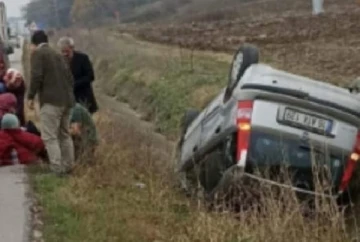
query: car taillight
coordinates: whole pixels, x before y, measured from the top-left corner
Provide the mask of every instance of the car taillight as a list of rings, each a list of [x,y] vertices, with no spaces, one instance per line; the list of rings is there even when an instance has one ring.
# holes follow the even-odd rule
[[[347,162],[341,182],[339,189],[340,194],[343,190],[344,192],[347,187],[350,181],[357,164],[360,158],[360,130],[357,135],[355,144],[352,152]]]
[[[238,103],[237,116],[237,121],[236,119],[237,127],[237,165],[243,167],[245,167],[246,160],[250,137],[251,127],[251,121],[253,106],[253,101],[239,101]]]

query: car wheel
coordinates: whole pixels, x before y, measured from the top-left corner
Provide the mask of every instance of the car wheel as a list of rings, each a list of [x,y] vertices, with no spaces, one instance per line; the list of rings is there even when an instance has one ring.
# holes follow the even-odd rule
[[[221,179],[226,168],[224,162],[224,158],[223,153],[221,149],[217,149],[211,153],[201,162],[200,169],[200,180],[201,184],[204,188],[205,192],[209,195],[218,184]]]
[[[225,98],[228,98],[231,94],[233,90],[237,85],[240,79],[241,79],[245,72],[251,65],[256,64],[259,62],[259,56],[260,56],[258,48],[252,45],[248,44],[244,44],[237,50],[233,58],[229,72],[229,77],[227,89],[226,93]]]
[[[223,143],[214,151],[211,153],[203,160],[201,170],[201,181],[207,194],[208,198],[210,198],[210,194],[214,193],[223,177],[226,171],[235,164],[235,154],[236,148],[234,147],[235,143],[234,141],[235,135],[230,135],[225,138]]]

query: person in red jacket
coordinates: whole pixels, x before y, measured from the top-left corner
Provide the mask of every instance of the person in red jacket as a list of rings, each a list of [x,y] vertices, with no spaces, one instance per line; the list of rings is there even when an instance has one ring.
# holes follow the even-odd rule
[[[42,140],[39,136],[29,133],[20,128],[19,119],[13,114],[8,114],[4,115],[1,121],[0,142],[0,165],[10,165],[14,164],[13,150],[17,151],[16,152],[17,157],[17,162],[26,165],[36,163],[39,161],[39,157],[41,153],[45,151],[45,146]]]
[[[12,113],[15,114],[16,112],[17,100],[15,95],[11,93],[2,93],[4,94],[0,94],[0,121],[4,115],[8,113]]]

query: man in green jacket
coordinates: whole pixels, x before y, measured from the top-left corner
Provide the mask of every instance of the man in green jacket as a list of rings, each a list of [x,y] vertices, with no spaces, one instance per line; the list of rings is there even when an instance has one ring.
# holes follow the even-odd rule
[[[94,153],[97,146],[99,142],[98,135],[95,124],[89,111],[85,107],[78,103],[73,107],[71,112],[70,125],[70,134],[72,135],[75,149],[75,156],[78,161],[80,157],[80,160],[90,163],[94,163]]]
[[[70,70],[67,64],[61,54],[57,52],[48,45],[48,37],[44,31],[36,31],[33,35],[31,41],[35,48],[31,56],[31,73],[30,86],[28,94],[28,105],[30,109],[34,109],[34,97],[38,95],[40,106],[40,118],[42,129],[41,135],[49,155],[50,163],[50,167],[52,171],[59,175],[65,174],[71,171],[72,164],[74,163],[74,149],[73,144],[69,130],[70,111],[74,104],[73,87],[73,78]]]

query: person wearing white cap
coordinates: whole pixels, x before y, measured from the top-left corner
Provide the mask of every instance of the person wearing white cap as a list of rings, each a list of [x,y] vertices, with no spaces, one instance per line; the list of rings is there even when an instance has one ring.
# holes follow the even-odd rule
[[[17,70],[12,68],[8,68],[3,78],[3,82],[5,86],[6,90],[6,92],[9,92],[15,95],[17,100],[17,104],[16,113],[19,119],[22,126],[24,126],[26,122],[25,117],[24,107],[25,89],[25,83],[24,78],[20,71]]]

